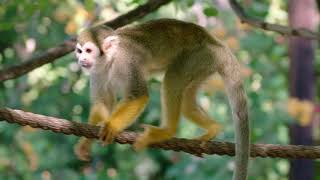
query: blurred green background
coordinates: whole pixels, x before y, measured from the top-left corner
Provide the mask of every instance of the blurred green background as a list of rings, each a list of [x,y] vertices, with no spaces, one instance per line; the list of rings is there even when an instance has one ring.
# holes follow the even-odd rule
[[[154,179],[174,179],[178,180],[201,179],[231,179],[234,162],[232,157],[222,156],[207,156],[200,158],[183,153],[153,149],[138,153],[134,152],[130,146],[115,144],[105,147],[95,144],[92,152],[93,161],[89,163],[78,161],[73,152],[73,147],[79,138],[1,122],[0,127],[0,179],[98,179],[137,179],[141,180]],[[176,0],[139,21],[141,22],[164,17],[193,22],[206,27],[208,31],[227,43],[242,64],[242,70],[249,99],[250,113],[252,129],[251,138],[253,143],[289,144],[287,124],[293,123],[287,112],[288,92],[288,64],[287,39],[280,34],[262,31],[240,23],[230,8],[226,0]],[[61,1],[57,0],[40,1],[24,0],[0,0],[0,70],[23,62],[28,58],[60,43],[94,22],[110,20],[146,2],[145,0],[105,0],[97,1],[84,0],[80,1],[74,0]],[[50,64],[45,65],[19,78],[0,83],[0,105],[46,115],[82,122],[87,121],[90,104],[89,100],[88,77],[81,72],[76,62],[75,55],[71,53]],[[223,85],[218,77],[214,77],[205,84],[199,95],[199,103],[224,126],[224,131],[217,137],[217,141],[233,141],[233,125],[229,106],[223,91]],[[289,163],[286,159],[255,158],[251,160],[249,179],[259,180],[270,179],[288,179]],[[246,9],[248,14],[274,23],[287,24],[287,2],[280,0],[264,1],[247,1]],[[155,75],[149,83],[151,98],[149,105],[137,122],[129,130],[140,131],[139,123],[158,124],[160,119],[159,78]],[[189,122],[182,120],[177,137],[191,138],[200,134],[201,130]],[[317,175],[319,180],[320,165],[317,161]],[[315,132],[315,139],[319,140],[319,135]],[[317,60],[320,55],[317,49],[316,54]]]

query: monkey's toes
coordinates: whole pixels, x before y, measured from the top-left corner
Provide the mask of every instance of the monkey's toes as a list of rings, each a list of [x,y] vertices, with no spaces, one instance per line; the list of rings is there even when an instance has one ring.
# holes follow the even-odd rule
[[[74,151],[74,152],[79,160],[85,161],[89,161],[91,160],[90,151],[90,145],[86,144],[79,143],[75,146]]]
[[[207,132],[204,134],[194,139],[204,141],[208,141],[214,138],[218,135],[222,128],[219,124],[216,124],[212,125],[208,130],[207,128]]]
[[[144,134],[143,132],[144,135],[150,132],[151,131],[157,130],[161,128],[152,125],[146,124],[141,124],[140,127],[144,129]]]
[[[137,151],[141,151],[145,149],[148,145],[147,141],[144,140],[144,138],[138,138],[134,144],[133,145],[134,150]]]
[[[82,161],[90,161],[91,159],[90,153],[87,151],[81,149],[77,149],[76,151],[75,149],[75,153],[78,159]]]

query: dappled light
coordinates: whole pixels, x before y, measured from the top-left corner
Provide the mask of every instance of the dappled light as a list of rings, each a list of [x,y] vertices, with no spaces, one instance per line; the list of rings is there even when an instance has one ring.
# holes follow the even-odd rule
[[[178,179],[212,179],[216,180],[231,179],[236,168],[235,153],[235,123],[234,119],[250,117],[250,161],[248,169],[248,179],[315,180],[320,178],[320,132],[319,99],[320,95],[318,78],[320,52],[317,44],[320,38],[318,30],[320,19],[318,1],[310,0],[269,1],[239,0],[149,0],[59,1],[55,0],[41,1],[1,1],[0,13],[0,179],[41,179],[45,180],[60,179]],[[113,83],[105,83],[111,81],[108,72],[101,79],[106,81],[96,85],[89,64],[80,64],[79,53],[97,53],[97,60],[122,64],[119,78],[113,78]],[[106,26],[116,30],[133,26],[133,31],[122,31],[124,40],[111,33],[99,44],[101,34],[92,33],[90,38],[96,43],[87,49],[79,39],[79,33],[97,25]],[[174,88],[185,82],[178,75],[187,75],[186,79],[195,82],[201,76],[204,83],[195,86],[191,83],[183,88],[183,93],[164,99],[166,89],[162,86],[168,75],[159,71],[170,65],[177,66],[171,77],[176,83],[167,80]],[[144,26],[144,32],[134,29],[137,25],[163,18],[175,19],[200,25],[205,31],[191,31],[182,35],[191,25],[187,26],[180,32],[178,26],[169,31],[161,22],[159,26]],[[161,122],[167,115],[175,98],[182,101],[176,114],[181,115],[176,134],[166,139],[167,132],[160,134],[154,126],[167,127]],[[122,57],[134,60],[142,54],[155,61],[152,65],[152,75],[146,68],[141,70],[141,74],[128,73]],[[147,130],[164,136],[165,141],[153,143],[143,151],[137,151],[137,142]],[[209,53],[190,63],[188,56],[196,54],[211,46],[218,47],[227,46],[231,53],[210,55],[215,63],[205,61]],[[221,126],[221,131],[210,141],[195,139],[210,130],[211,125],[202,122],[205,112]],[[110,127],[110,117],[126,120],[127,115],[138,120],[122,131],[114,132],[118,127]],[[84,162],[78,159],[77,149],[78,141],[93,145],[89,154],[90,161]],[[220,56],[228,59],[232,53],[240,64],[226,68],[218,63]],[[192,93],[187,93],[188,88],[198,92],[194,102],[200,106],[195,110],[182,104],[193,100]],[[114,135],[114,143],[102,146],[102,133]],[[94,70],[104,70],[116,65],[99,63]],[[211,64],[214,72],[209,78],[202,74]],[[160,64],[167,59],[180,59],[178,63]],[[196,75],[181,70],[186,63],[190,71],[197,70]],[[155,45],[150,39],[173,42],[168,45],[164,42]],[[109,97],[109,87],[121,87]],[[193,40],[192,46],[183,49],[196,34],[199,39]],[[105,109],[98,104],[121,104]],[[122,84],[124,74],[130,76],[128,84]],[[108,117],[100,122],[87,122],[95,118]],[[120,59],[112,59],[114,53],[123,53]],[[242,86],[233,85],[239,83],[241,78],[246,93],[242,94]],[[200,120],[189,121],[197,111]],[[128,54],[116,48],[126,46]],[[207,41],[200,38],[206,32],[204,37],[215,37]],[[131,79],[146,79],[146,84]],[[177,57],[168,56],[178,49]],[[228,101],[239,96],[242,101]],[[248,105],[249,117],[243,114]],[[122,97],[131,88],[133,93]],[[93,93],[94,88],[106,90]],[[239,110],[232,115],[232,107]],[[136,62],[129,64],[136,69]],[[199,64],[207,68],[197,69]],[[162,105],[171,102],[166,109]],[[162,58],[155,58],[161,52]],[[99,110],[95,115],[94,106]],[[96,101],[96,96],[103,97]],[[142,39],[148,35],[148,40]]]

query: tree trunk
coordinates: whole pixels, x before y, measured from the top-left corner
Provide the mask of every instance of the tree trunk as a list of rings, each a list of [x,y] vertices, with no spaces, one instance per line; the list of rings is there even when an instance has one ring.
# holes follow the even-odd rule
[[[291,37],[289,41],[290,72],[289,76],[290,82],[290,95],[301,100],[307,100],[312,101],[314,97],[315,82],[314,73],[314,41],[298,37]],[[311,30],[315,30],[316,20],[315,21],[316,14],[316,4],[315,0],[289,0],[289,22],[291,27],[298,28],[305,28]],[[314,160],[298,159],[290,161],[290,180],[310,180],[314,179]],[[312,145],[313,143],[311,124],[307,126],[301,126],[297,123],[290,125],[290,138],[291,144],[302,145]]]

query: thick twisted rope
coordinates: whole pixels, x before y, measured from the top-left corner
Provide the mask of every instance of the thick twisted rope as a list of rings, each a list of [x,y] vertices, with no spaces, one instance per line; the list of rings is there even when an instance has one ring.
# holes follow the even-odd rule
[[[10,123],[16,123],[24,126],[28,125],[35,128],[40,128],[46,130],[50,130],[57,133],[61,133],[69,135],[83,136],[89,138],[93,138],[98,139],[99,127],[82,123],[74,122],[63,119],[26,112],[20,110],[16,110],[8,108],[0,108],[0,121],[6,121]],[[227,142],[205,141],[192,140],[177,138],[173,138],[165,142],[152,145],[152,148],[159,148],[167,150],[182,151],[197,156],[201,156],[204,154],[213,155],[211,154],[234,156],[235,153],[234,148],[234,143]],[[251,157],[265,157],[278,158],[297,159],[301,158],[308,159],[315,159],[320,158],[320,146],[283,145],[263,144],[251,144]],[[139,134],[125,131],[118,135],[115,140],[121,144],[133,144]]]

